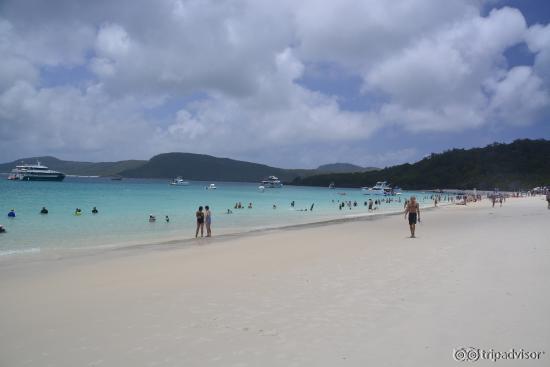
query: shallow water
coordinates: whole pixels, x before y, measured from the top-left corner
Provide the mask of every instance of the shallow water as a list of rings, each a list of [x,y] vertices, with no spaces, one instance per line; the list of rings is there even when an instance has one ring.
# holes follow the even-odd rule
[[[188,186],[172,186],[165,180],[129,179],[115,181],[105,178],[84,178],[68,177],[62,182],[31,182],[9,181],[0,176],[0,224],[4,225],[8,232],[0,235],[0,256],[39,251],[45,249],[69,249],[128,243],[149,243],[178,238],[189,238],[194,236],[195,212],[199,205],[209,205],[213,214],[213,233],[230,233],[340,218],[368,213],[367,207],[362,204],[371,197],[384,200],[382,196],[366,195],[359,189],[336,189],[286,186],[278,189],[267,189],[263,192],[257,191],[258,183],[242,183],[216,182],[217,190],[204,190],[210,182],[193,182]],[[403,195],[393,197],[394,202],[381,204],[376,213],[393,211],[402,209],[404,199],[415,193],[421,204],[431,204],[430,194],[415,192],[403,192]],[[344,200],[358,201],[358,207],[338,209],[338,202]],[[254,209],[232,209],[238,200],[246,207],[250,201]],[[16,209],[17,218],[8,218],[7,213],[12,208]],[[44,205],[50,210],[48,215],[38,214]],[[148,223],[149,213],[158,218],[155,223]],[[74,212],[77,207],[83,210],[82,216],[75,216]],[[99,213],[95,215],[90,213],[93,206],[98,207]],[[169,215],[170,223],[165,223],[164,215]],[[229,207],[234,212],[230,215],[225,214]],[[313,211],[308,210],[312,203],[316,204]],[[291,209],[290,202],[295,200],[295,207]]]

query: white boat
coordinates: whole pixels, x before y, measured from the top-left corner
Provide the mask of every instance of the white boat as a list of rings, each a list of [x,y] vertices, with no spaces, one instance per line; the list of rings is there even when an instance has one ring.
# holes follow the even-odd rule
[[[210,190],[217,189],[216,185],[213,183],[210,184],[210,185],[205,188],[208,190]]]
[[[386,181],[379,181],[372,187],[362,187],[362,191],[366,194],[381,195],[388,195],[392,193],[392,188],[388,185]]]
[[[283,187],[283,185],[281,181],[275,176],[270,176],[265,180],[261,181],[261,186],[264,186],[264,188],[279,188]]]
[[[335,184],[336,183],[332,182],[330,183],[328,188],[331,189],[335,189]]]
[[[170,185],[179,186],[185,186],[189,185],[189,183],[188,181],[184,181],[182,177],[178,177],[174,179],[173,179],[171,183],[170,181]]]
[[[34,165],[30,165],[24,164],[16,166],[16,168],[12,170],[10,175],[7,179],[11,180],[34,181],[62,181],[66,176],[65,174],[54,170],[52,170],[38,162]]]

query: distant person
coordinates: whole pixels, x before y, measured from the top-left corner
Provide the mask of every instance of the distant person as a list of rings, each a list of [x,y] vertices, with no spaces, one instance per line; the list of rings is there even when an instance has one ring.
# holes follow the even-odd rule
[[[205,206],[205,221],[207,233],[207,237],[211,237],[211,230],[212,214],[209,208],[209,206]],[[251,203],[250,204],[251,206]]]
[[[496,198],[493,194],[492,199],[492,207],[494,208],[495,207],[496,199]]]
[[[368,210],[371,211],[373,210],[373,203],[372,199],[369,199],[368,204]]]
[[[420,221],[420,212],[419,205],[416,200],[415,196],[412,196],[407,204],[406,208],[405,209],[405,218],[406,220],[408,215],[408,218],[411,235],[410,238],[415,238],[415,226],[417,222],[417,220]]]
[[[6,231],[4,227],[2,227],[4,226],[0,224],[0,233],[5,233]]]
[[[233,214],[233,211],[232,213],[231,209],[228,208],[226,214]]]
[[[40,214],[48,214],[49,212],[47,208],[46,207],[42,207],[41,212],[40,210]]]
[[[550,209],[550,190],[546,195],[546,200],[548,204],[548,209]]]
[[[94,206],[92,210],[92,214],[98,214],[98,209]]]
[[[310,211],[313,211],[314,205],[314,204],[313,202],[310,208]]]
[[[499,200],[500,206],[501,208],[503,204],[503,196],[500,196]]]
[[[150,214],[149,217],[149,222],[151,223],[156,222],[156,217],[154,215]]]
[[[295,204],[295,201],[292,201],[291,203],[291,207],[294,208]]]
[[[248,209],[252,209],[253,208],[252,203],[251,201],[248,205]]]
[[[16,216],[15,210],[13,209],[11,209],[8,214],[8,217],[11,218],[15,218]]]
[[[168,223],[170,222],[170,219],[168,215],[166,215],[165,218],[165,222]]]
[[[274,203],[272,207],[273,209],[277,209],[277,207]]]
[[[80,208],[76,208],[74,214],[76,216],[80,216],[82,212]]]
[[[198,237],[199,229],[201,233],[201,237],[203,237],[204,227],[204,216],[203,207],[201,206],[200,205],[196,213],[196,221],[197,225],[196,230],[196,238]]]

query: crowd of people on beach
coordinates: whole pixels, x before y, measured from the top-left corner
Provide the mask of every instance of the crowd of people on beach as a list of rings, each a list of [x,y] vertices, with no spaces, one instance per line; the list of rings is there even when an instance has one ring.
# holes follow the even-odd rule
[[[371,199],[362,202],[364,208],[366,206],[369,212],[373,212],[377,210],[384,204],[399,203],[403,202],[403,207],[405,211],[405,218],[408,219],[411,234],[411,238],[415,238],[415,224],[420,221],[420,206],[415,196],[408,198],[404,198],[391,196]],[[458,205],[466,205],[471,202],[482,201],[483,195],[475,193],[473,194],[434,194],[426,195],[422,198],[424,202],[433,201],[435,208],[441,202],[454,203]],[[206,228],[206,237],[212,237],[212,213],[209,206],[200,206],[195,214],[196,220],[196,225],[195,238],[199,236],[204,237],[205,226]],[[508,197],[519,197],[523,195],[519,193],[508,193],[494,192],[486,195],[487,199],[491,200],[493,209],[497,203],[501,208]],[[332,203],[335,203],[340,211],[346,208],[350,210],[362,206],[355,200],[334,200],[333,198]],[[528,192],[523,194],[528,196],[545,195],[548,209],[550,210],[550,190],[544,190],[544,192]],[[244,205],[239,201],[234,204],[233,209],[253,209],[253,203],[249,201],[248,205]],[[312,203],[308,208],[295,209],[296,204],[294,200],[290,204],[291,208],[297,211],[313,211],[315,203]],[[16,212],[13,208],[7,214],[8,218],[16,218]],[[42,215],[46,215],[50,212],[44,205],[39,213]],[[74,216],[80,216],[83,212],[81,208],[76,208],[74,212]],[[148,220],[151,223],[156,222],[156,215],[150,214]],[[99,214],[99,210],[95,206],[90,210],[93,215]],[[0,233],[6,233],[6,228],[0,224]],[[169,223],[170,219],[168,215],[165,215],[164,222]],[[228,208],[225,214],[233,214],[232,210]],[[277,210],[277,205],[273,203],[272,208]]]

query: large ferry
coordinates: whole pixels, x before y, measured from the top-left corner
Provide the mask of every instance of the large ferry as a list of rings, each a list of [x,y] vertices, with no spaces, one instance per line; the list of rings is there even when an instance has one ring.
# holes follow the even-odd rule
[[[66,176],[65,174],[54,170],[52,170],[38,162],[34,165],[24,164],[16,166],[16,168],[12,170],[10,176],[7,178],[11,180],[32,181],[62,181]]]
[[[362,190],[365,194],[383,195],[387,195],[392,194],[393,190],[392,189],[387,183],[386,181],[379,181],[381,182],[377,182],[375,186],[371,187],[363,187]]]
[[[265,180],[261,181],[261,186],[263,186],[265,188],[279,188],[283,187],[283,185],[281,181],[275,176],[270,176]]]

